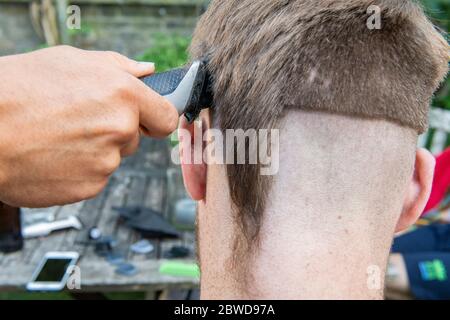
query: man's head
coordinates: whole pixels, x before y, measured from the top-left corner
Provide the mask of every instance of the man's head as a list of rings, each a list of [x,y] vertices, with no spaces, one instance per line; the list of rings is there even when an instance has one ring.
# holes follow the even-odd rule
[[[260,0],[214,1],[197,26],[191,49],[193,58],[208,57],[215,99],[211,110],[202,114],[203,129],[279,129],[279,173],[272,177],[262,176],[259,164],[183,165],[186,186],[193,198],[201,201],[199,216],[200,227],[199,236],[203,278],[218,277],[222,265],[234,277],[235,282],[222,280],[234,292],[242,292],[239,286],[251,287],[250,281],[263,279],[266,264],[255,261],[273,261],[272,269],[281,270],[276,261],[299,254],[323,258],[321,248],[344,239],[369,237],[373,240],[359,255],[386,255],[394,231],[403,229],[412,223],[424,207],[429,194],[434,163],[431,156],[423,151],[416,152],[417,135],[426,130],[428,106],[433,93],[447,72],[448,46],[443,38],[426,19],[419,6],[408,0]],[[380,7],[381,29],[368,28],[371,4]],[[203,289],[213,291],[214,284],[201,285]],[[265,291],[263,282],[253,291]],[[195,127],[182,123],[183,128],[193,131]],[[319,235],[324,245],[316,242]],[[300,248],[295,245],[302,239]]]

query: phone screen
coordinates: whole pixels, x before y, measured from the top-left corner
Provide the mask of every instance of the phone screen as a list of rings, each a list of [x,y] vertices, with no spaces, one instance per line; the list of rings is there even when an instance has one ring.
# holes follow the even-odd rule
[[[63,279],[65,274],[68,267],[72,261],[72,259],[66,258],[56,259],[58,258],[52,258],[47,260],[36,278],[35,282],[61,282]]]

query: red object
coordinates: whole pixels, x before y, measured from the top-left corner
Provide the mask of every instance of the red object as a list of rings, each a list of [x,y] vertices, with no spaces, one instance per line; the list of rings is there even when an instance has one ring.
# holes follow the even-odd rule
[[[450,148],[449,148],[436,158],[436,164],[435,175],[433,183],[431,196],[427,205],[424,211],[425,214],[431,210],[437,207],[441,201],[443,201],[446,194],[450,187]]]

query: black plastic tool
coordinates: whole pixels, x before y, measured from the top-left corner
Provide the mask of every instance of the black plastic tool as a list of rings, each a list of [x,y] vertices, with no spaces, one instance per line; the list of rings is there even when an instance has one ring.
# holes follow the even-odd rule
[[[113,210],[118,211],[121,218],[125,220],[128,226],[140,232],[143,238],[148,239],[179,239],[180,234],[167,220],[163,218],[162,213],[153,210],[149,208],[139,207],[113,207]]]
[[[193,122],[198,116],[202,109],[209,108],[213,105],[213,97],[211,87],[211,81],[206,61],[196,60],[190,65],[183,68],[174,69],[169,71],[152,75],[141,79],[145,84],[170,101],[176,108],[181,116],[183,113],[189,122]]]

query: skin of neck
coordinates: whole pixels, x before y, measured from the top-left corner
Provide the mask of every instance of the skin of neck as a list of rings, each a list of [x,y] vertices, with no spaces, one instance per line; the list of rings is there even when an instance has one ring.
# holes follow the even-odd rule
[[[264,213],[259,242],[249,254],[249,268],[237,278],[235,274],[243,272],[232,263],[233,239],[239,236],[232,212],[225,167],[221,165],[209,165],[207,175],[207,188],[205,200],[199,202],[198,227],[199,258],[201,267],[201,299],[383,299],[384,279],[388,256],[396,225],[400,216],[406,192],[413,173],[417,135],[411,130],[386,121],[356,119],[337,115],[296,111],[290,113],[280,122],[280,155],[279,172],[274,176],[267,207]],[[246,278],[245,290],[237,279]]]

